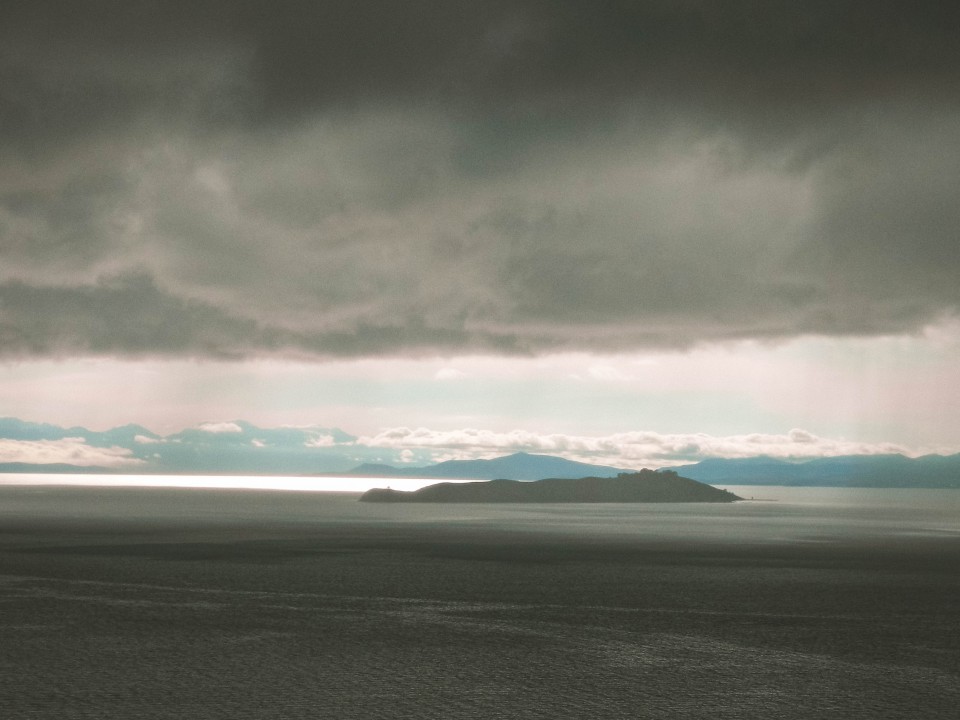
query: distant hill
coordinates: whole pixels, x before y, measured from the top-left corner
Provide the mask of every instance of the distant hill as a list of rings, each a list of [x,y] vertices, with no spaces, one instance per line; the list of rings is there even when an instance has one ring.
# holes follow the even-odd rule
[[[860,455],[819,458],[796,463],[767,457],[736,459],[711,458],[695,464],[672,468],[685,476],[710,484],[901,488],[960,488],[960,454],[947,456],[933,455],[911,458],[898,454],[883,455]]]
[[[510,480],[495,480],[465,483],[440,483],[409,492],[386,489],[371,489],[360,497],[361,502],[399,503],[654,503],[695,502],[731,502],[742,499],[732,493],[668,472],[641,471],[637,473],[626,473],[613,477],[587,477],[576,479],[547,479],[530,482]]]
[[[548,478],[578,478],[590,475],[597,477],[613,477],[630,470],[573,461],[553,456],[519,452],[514,454],[487,460],[453,460],[427,466],[401,468],[380,464],[363,464],[346,474],[372,477],[403,477],[490,480],[504,478],[523,481],[530,481]]]

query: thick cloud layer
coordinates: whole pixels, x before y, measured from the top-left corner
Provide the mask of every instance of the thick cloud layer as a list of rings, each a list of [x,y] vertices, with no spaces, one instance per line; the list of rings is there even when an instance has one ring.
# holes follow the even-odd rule
[[[346,356],[473,352],[511,353],[677,347],[728,339],[911,332],[957,311],[959,296],[960,51],[953,35],[960,13],[954,4],[890,2],[682,2],[590,3],[571,0],[495,2],[93,2],[8,4],[0,12],[0,352],[6,355]]]

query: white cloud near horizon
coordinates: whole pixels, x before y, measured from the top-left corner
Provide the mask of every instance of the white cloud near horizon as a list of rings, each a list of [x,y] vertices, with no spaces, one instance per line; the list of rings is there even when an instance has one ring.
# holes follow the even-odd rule
[[[244,431],[240,426],[233,422],[209,422],[207,423],[203,423],[197,428],[205,432],[216,434],[233,433],[241,433]]]
[[[635,469],[642,467],[664,467],[697,462],[711,457],[738,458],[765,456],[788,460],[798,460],[829,456],[885,454],[900,453],[907,455],[922,454],[895,443],[870,443],[820,437],[802,429],[794,429],[782,434],[757,433],[720,437],[703,433],[669,434],[646,431],[623,432],[602,436],[583,436],[563,434],[539,434],[522,430],[498,432],[470,428],[438,431],[425,428],[395,427],[357,440],[357,444],[394,449],[432,451],[435,461],[451,459],[489,458],[520,451],[534,453],[559,455],[572,460]]]
[[[84,467],[131,468],[144,464],[143,460],[133,457],[129,449],[115,446],[107,448],[88,446],[83,438],[70,437],[57,440],[26,440],[0,439],[0,463],[57,464],[61,463]]]
[[[333,436],[324,434],[326,435],[318,435],[311,438],[304,442],[304,447],[311,448],[328,448],[336,446],[338,444],[336,440]],[[343,444],[353,444],[351,442]]]

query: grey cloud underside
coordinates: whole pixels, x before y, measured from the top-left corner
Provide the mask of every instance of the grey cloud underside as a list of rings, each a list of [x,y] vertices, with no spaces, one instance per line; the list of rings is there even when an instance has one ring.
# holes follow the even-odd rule
[[[47,356],[105,355],[140,356],[186,356],[240,359],[251,355],[350,356],[370,354],[405,348],[413,352],[452,351],[465,348],[491,352],[515,352],[516,338],[478,332],[473,338],[463,331],[426,327],[414,319],[404,326],[359,325],[348,331],[315,331],[308,334],[291,328],[265,325],[205,303],[177,298],[157,288],[149,277],[133,275],[88,287],[36,287],[13,281],[0,286],[0,344],[4,356],[14,359]]]
[[[960,12],[948,3],[850,2],[611,2],[361,2],[320,3],[23,3],[0,10],[0,333],[5,356],[92,354],[245,356],[267,354],[334,356],[452,352],[536,353],[555,350],[678,347],[725,339],[910,332],[955,312],[959,304],[960,52],[953,36]]]

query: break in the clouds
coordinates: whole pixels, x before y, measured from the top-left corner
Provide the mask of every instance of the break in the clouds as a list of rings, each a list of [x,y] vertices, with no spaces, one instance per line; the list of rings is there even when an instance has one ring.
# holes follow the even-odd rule
[[[570,0],[334,2],[43,2],[4,4],[0,19],[0,352],[9,359],[44,356],[287,357],[595,351],[685,347],[725,339],[909,333],[955,314],[959,301],[960,51],[954,37],[960,12],[952,3],[778,1],[594,3]]]

